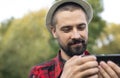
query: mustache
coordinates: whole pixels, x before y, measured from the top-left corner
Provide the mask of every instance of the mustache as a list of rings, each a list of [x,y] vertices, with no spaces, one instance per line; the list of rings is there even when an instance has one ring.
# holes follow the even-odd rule
[[[73,40],[69,41],[68,45],[71,45],[79,43],[85,43],[85,40],[83,39],[71,39]]]

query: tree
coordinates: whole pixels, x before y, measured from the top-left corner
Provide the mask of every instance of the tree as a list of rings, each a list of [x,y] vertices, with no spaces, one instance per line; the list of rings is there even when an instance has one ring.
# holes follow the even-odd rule
[[[88,50],[92,53],[96,53],[96,52],[93,47],[95,44],[96,46],[96,41],[97,39],[103,31],[104,27],[106,26],[106,22],[103,20],[102,19],[100,16],[100,14],[103,10],[103,0],[86,0],[92,5],[93,9],[94,12],[92,21],[89,25],[89,37],[88,46]]]
[[[31,67],[36,64],[38,64],[43,61],[49,59],[54,53],[51,47],[51,46],[48,41],[49,41],[50,37],[49,33],[46,28],[45,25],[45,21],[46,9],[44,9],[37,12],[32,12],[20,19],[16,19],[12,20],[11,25],[10,23],[9,27],[3,36],[2,42],[1,44],[2,46],[0,52],[0,78],[27,78],[29,72]]]
[[[3,21],[5,22],[0,23],[0,44],[1,44],[2,39],[4,35],[9,28],[10,24],[11,24],[14,18],[10,18],[10,19]],[[0,46],[1,46],[2,45],[0,45]]]
[[[99,53],[110,54],[119,54],[120,52],[120,43],[119,45],[120,39],[120,34],[119,36],[120,30],[119,32],[120,28],[120,25],[114,24],[113,23],[111,24],[112,23],[108,24],[104,29],[104,32],[100,34],[102,35],[98,38],[100,43],[102,44],[101,47],[97,48],[98,47],[95,47],[97,52]]]

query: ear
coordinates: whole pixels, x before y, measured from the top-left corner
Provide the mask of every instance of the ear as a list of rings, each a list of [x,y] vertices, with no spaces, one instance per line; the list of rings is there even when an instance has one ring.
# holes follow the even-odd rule
[[[54,38],[57,38],[56,32],[56,28],[54,27],[52,27],[51,30],[52,34]]]

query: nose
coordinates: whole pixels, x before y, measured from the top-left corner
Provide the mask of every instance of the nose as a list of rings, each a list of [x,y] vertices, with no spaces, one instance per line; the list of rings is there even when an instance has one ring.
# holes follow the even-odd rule
[[[80,32],[78,30],[74,30],[72,33],[71,38],[74,39],[79,39],[80,37]]]

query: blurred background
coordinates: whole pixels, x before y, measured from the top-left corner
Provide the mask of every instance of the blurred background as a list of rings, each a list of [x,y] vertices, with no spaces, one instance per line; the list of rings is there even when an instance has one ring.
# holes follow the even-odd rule
[[[59,49],[58,45],[46,28],[45,23],[45,17],[47,12],[49,8],[55,1],[55,0],[5,0],[0,0],[0,78],[27,78],[30,70],[32,66],[40,63],[49,59],[50,59],[56,55]],[[88,46],[87,50],[92,54],[119,54],[120,52],[120,43],[119,45],[120,39],[120,11],[119,9],[120,5],[119,6],[120,1],[118,0],[87,0],[92,6],[94,10],[94,17],[92,21],[89,25],[89,37]]]

